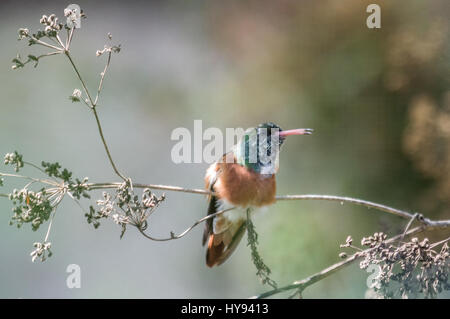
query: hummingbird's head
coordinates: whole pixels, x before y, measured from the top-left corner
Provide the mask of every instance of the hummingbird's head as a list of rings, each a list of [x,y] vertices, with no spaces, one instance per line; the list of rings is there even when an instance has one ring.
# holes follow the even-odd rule
[[[236,157],[238,163],[251,169],[261,174],[273,174],[277,172],[278,168],[278,157],[280,148],[287,136],[296,135],[308,135],[312,134],[313,129],[296,129],[283,131],[277,124],[270,122],[259,124],[256,128],[251,128],[245,131],[244,135],[239,142],[236,149]]]

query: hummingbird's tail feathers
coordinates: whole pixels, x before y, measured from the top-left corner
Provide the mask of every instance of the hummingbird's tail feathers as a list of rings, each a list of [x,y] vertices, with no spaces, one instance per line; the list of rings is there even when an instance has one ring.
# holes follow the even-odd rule
[[[235,250],[242,238],[244,234],[246,229],[245,224],[245,220],[239,220],[232,223],[228,229],[218,234],[210,233],[208,239],[208,247],[206,255],[206,262],[207,266],[211,267],[220,265],[228,259]]]

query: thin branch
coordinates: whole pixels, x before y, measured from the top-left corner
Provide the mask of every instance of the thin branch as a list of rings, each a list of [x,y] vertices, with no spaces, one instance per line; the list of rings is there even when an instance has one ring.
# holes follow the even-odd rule
[[[384,205],[356,198],[328,195],[304,194],[306,195],[282,195],[276,196],[277,201],[290,200],[321,200],[341,202],[364,206],[368,208],[372,208],[396,215],[403,218],[410,219],[415,215],[409,212],[397,209]],[[146,188],[171,191],[197,194],[204,195],[211,195],[215,193],[202,189],[194,189],[182,187],[157,184],[147,184],[133,183],[134,187],[139,188]],[[109,189],[118,187],[121,183],[88,183],[89,189]]]
[[[175,235],[172,231],[171,233],[171,237],[169,238],[156,238],[146,234],[142,227],[136,226],[142,235],[147,238],[154,241],[167,241],[177,239],[179,239],[183,237],[196,227],[196,226],[205,221],[224,213],[231,210],[235,209],[234,207],[232,208],[225,209],[220,211],[206,216],[198,220],[191,226],[181,233],[177,235]]]
[[[400,239],[401,241],[404,238],[407,232],[410,228],[414,221],[417,219],[423,220],[423,216],[421,214],[417,213],[415,213],[411,218],[410,220],[406,226],[402,236]]]
[[[68,33],[66,41],[66,49],[69,50],[70,46],[70,45],[72,41],[74,30],[75,27],[73,26]]]
[[[48,200],[52,200],[53,198],[57,196],[61,196],[61,190],[59,187],[58,189],[54,190],[56,189],[48,190],[49,194],[50,194],[52,195],[48,196]]]
[[[304,195],[284,195],[276,196],[277,201],[290,200],[317,200],[334,201],[344,203],[348,203],[363,206],[392,214],[407,219],[411,219],[414,215],[414,213],[394,208],[381,204],[365,200],[355,198],[329,195],[324,195],[306,194]],[[140,188],[146,188],[163,190],[198,194],[205,195],[211,195],[215,193],[202,189],[193,189],[175,186],[152,184],[143,184],[135,183],[133,187]],[[106,189],[119,187],[120,183],[90,183],[88,185],[90,189]],[[423,221],[427,221],[426,217]]]
[[[47,231],[44,241],[45,242],[47,242],[49,237],[52,226],[54,216],[56,212],[56,207],[54,211],[53,210],[52,218],[50,220]]]
[[[431,246],[430,244],[430,249],[432,249],[442,244],[450,241],[450,237],[447,238],[438,242],[434,243]]]
[[[58,207],[64,197],[64,193],[62,193],[55,201],[53,204],[53,211],[52,216],[50,220],[44,242],[47,242],[49,237],[52,226],[56,213]]]
[[[82,98],[79,100],[83,101],[84,104],[91,110],[92,108],[88,99]]]
[[[0,176],[9,177],[22,178],[24,179],[42,183],[54,186],[60,186],[55,182],[54,182],[47,180],[39,179],[21,175],[17,174],[1,173],[0,171]]]
[[[344,203],[349,203],[364,206],[368,208],[372,208],[392,214],[396,215],[403,218],[410,219],[412,218],[414,214],[409,212],[397,209],[384,205],[368,201],[355,198],[327,195],[287,195],[283,196],[277,196],[277,200],[321,200],[334,201]]]
[[[353,198],[328,195],[285,195],[283,196],[276,196],[277,200],[325,200],[351,203],[356,205],[360,205],[399,216],[403,218],[410,219],[407,228],[412,224],[411,220],[418,218],[427,229],[436,228],[441,228],[450,227],[450,220],[440,220],[436,221],[425,218],[419,214],[414,214],[384,205],[364,200]],[[190,227],[178,235],[176,235],[171,232],[171,237],[167,238],[156,238],[145,233],[141,226],[135,225],[144,237],[154,241],[167,241],[181,238],[191,231],[194,228],[201,223],[207,220],[234,208],[235,207],[209,215],[197,221]],[[193,189],[174,186],[149,184],[141,184],[137,183],[132,186],[138,188],[146,188],[172,191],[205,195],[215,194],[207,190],[197,189]],[[115,188],[119,187],[122,183],[91,183],[87,185],[90,190]],[[399,238],[409,233],[405,231]]]
[[[62,52],[60,49],[59,51],[55,51],[44,54],[39,55],[37,58],[39,60],[41,58],[55,55],[60,54],[62,54]]]
[[[56,42],[58,41],[51,37],[47,38],[52,41],[52,43],[56,44],[57,47],[59,44],[60,43]],[[60,51],[63,52],[63,51],[64,50]]]
[[[93,100],[87,88],[85,83],[80,74],[69,52],[66,49],[65,54],[68,58],[80,81],[82,85],[86,95],[87,95],[91,105],[91,108],[95,117],[99,133],[100,136],[109,160],[112,167],[114,171],[119,177],[125,181],[126,181],[126,178],[120,173],[115,164],[112,158],[109,148],[107,144],[104,136],[102,127],[96,110],[96,101]]]
[[[334,264],[326,268],[321,271],[310,276],[302,280],[297,281],[289,285],[274,289],[253,297],[252,298],[256,299],[260,299],[269,297],[282,292],[296,289],[300,295],[307,287],[308,287],[321,280],[329,276],[347,266],[348,266],[363,256],[363,254],[369,252],[376,248],[371,248],[362,252],[358,252],[351,256],[345,260]],[[408,236],[419,233],[434,227],[435,226],[431,226],[423,225],[410,230],[405,234]],[[403,237],[403,233],[393,237],[386,241],[386,243],[391,243]],[[445,226],[441,227],[450,227],[450,220],[448,220]]]
[[[94,102],[94,106],[96,106],[98,101],[99,96],[103,86],[103,82],[107,71],[110,64],[112,52],[110,50],[108,53],[107,61],[103,71],[101,74],[101,78],[99,82],[99,85],[97,90],[97,94]]]
[[[48,175],[48,173],[46,172],[40,167],[30,162],[24,161],[23,162],[23,163],[32,167],[36,169],[45,175]],[[58,182],[55,178],[51,177],[52,180],[57,184],[58,184]]]
[[[56,38],[58,42],[64,50],[67,50],[66,46],[64,44],[58,34],[57,32],[56,37]]]
[[[37,182],[35,181],[30,181],[30,182],[26,184],[23,188],[24,190],[28,190],[29,187],[35,183]]]
[[[68,58],[77,76],[80,81],[85,92],[91,104],[91,107],[93,107],[93,101],[88,90],[86,85],[73,60],[69,52],[68,50],[64,51],[65,54]]]
[[[306,194],[304,195],[282,195],[276,196],[277,201],[288,200],[319,200],[332,201],[344,203],[348,203],[374,209],[388,213],[410,220],[418,213],[411,213],[407,211],[401,210],[385,205],[365,200],[355,198],[329,195],[324,195]],[[213,195],[214,193],[210,191],[202,189],[194,189],[174,186],[155,184],[144,184],[136,183],[132,185],[136,188],[146,188],[171,191],[197,194],[204,195]],[[425,226],[438,228],[447,227],[450,222],[449,220],[432,220],[428,218],[424,218],[421,214],[418,214],[418,220]],[[99,189],[110,189],[119,187],[122,183],[89,183],[88,188],[92,190]]]
[[[96,110],[95,105],[92,109],[93,112],[95,117],[99,133],[102,141],[109,160],[112,167],[115,173],[121,178],[125,181],[127,180],[119,171],[116,166],[113,160],[104,136],[101,124]]]
[[[58,51],[63,51],[63,48],[62,48],[55,46],[52,45],[47,43],[32,36],[29,37],[38,44],[43,45],[41,46],[46,46],[46,47],[54,49]]]
[[[193,189],[175,186],[162,185],[156,184],[149,184],[133,183],[133,187],[138,188],[147,188],[154,189],[171,191],[198,194],[205,195],[209,195],[214,194],[208,190],[200,189]],[[110,189],[119,187],[123,183],[90,183],[86,185],[88,185],[89,189],[95,190],[96,189]]]

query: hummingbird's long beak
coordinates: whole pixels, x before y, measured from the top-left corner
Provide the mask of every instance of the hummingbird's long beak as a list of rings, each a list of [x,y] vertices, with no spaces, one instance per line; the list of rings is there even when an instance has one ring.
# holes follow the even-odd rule
[[[300,129],[296,129],[280,131],[279,134],[279,136],[284,137],[292,135],[310,135],[313,133],[313,129],[307,128],[302,128]]]

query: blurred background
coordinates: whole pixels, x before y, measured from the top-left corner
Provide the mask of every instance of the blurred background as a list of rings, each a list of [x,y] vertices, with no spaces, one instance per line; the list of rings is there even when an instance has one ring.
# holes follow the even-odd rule
[[[101,97],[99,111],[107,140],[118,167],[136,182],[162,184],[201,188],[207,164],[174,164],[171,159],[171,131],[178,127],[193,128],[194,120],[202,119],[204,128],[250,127],[271,120],[284,128],[311,127],[315,129],[314,136],[289,140],[282,151],[277,194],[323,194],[353,196],[424,214],[431,218],[450,218],[450,32],[449,27],[450,3],[445,0],[360,1],[182,1],[77,1],[87,16],[73,40],[73,56],[93,92],[104,65],[104,57],[95,57],[95,51],[103,48],[108,31],[122,47],[120,54],[114,55]],[[198,227],[183,239],[161,243],[149,241],[131,227],[120,241],[120,227],[107,220],[96,230],[88,224],[81,209],[67,198],[59,207],[50,237],[54,255],[45,262],[32,263],[29,255],[33,243],[45,238],[46,224],[34,233],[28,224],[21,229],[8,225],[12,214],[10,201],[0,198],[0,298],[245,298],[270,289],[259,283],[244,239],[234,256],[219,268],[206,268],[201,240],[203,227]],[[41,50],[17,41],[17,30],[22,27],[37,30],[41,15],[54,13],[61,18],[68,2],[60,1],[2,1],[0,5],[0,88],[1,104],[0,127],[0,154],[17,150],[29,162],[58,161],[79,177],[89,176],[91,182],[117,181],[104,153],[93,116],[82,103],[70,103],[68,96],[80,85],[67,61],[61,56],[42,59],[36,70],[30,65],[16,71],[11,70],[11,61],[19,51],[23,56]],[[339,245],[351,234],[358,244],[362,237],[379,230],[394,235],[401,232],[407,223],[397,217],[361,207],[316,201],[278,202],[253,220],[259,233],[260,253],[280,286],[304,278],[338,261]],[[166,192],[167,199],[152,217],[149,228],[155,236],[167,236],[170,231],[180,232],[206,214],[206,199],[200,195]],[[304,292],[304,298],[365,298],[367,274],[355,264],[312,286]],[[66,266],[77,263],[81,268],[81,289],[69,289],[66,285]],[[375,2],[381,6],[381,29],[367,29],[367,5]],[[8,178],[0,192],[5,193],[24,184]],[[430,235],[433,241],[449,236],[448,232]]]

